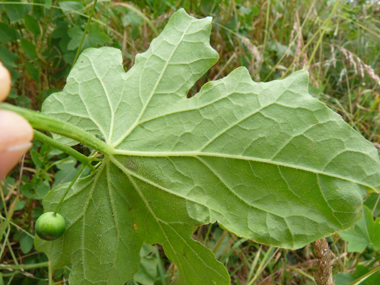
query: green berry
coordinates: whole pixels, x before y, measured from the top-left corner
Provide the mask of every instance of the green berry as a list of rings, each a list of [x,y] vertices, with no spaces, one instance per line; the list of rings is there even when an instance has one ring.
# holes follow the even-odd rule
[[[37,234],[41,239],[49,241],[54,240],[58,238],[64,233],[66,226],[66,224],[64,219],[59,213],[55,214],[55,216],[53,212],[46,212],[38,218],[36,223],[35,228]]]
[[[368,252],[364,252],[363,254],[363,258],[366,260],[371,260],[372,258],[372,254]]]
[[[374,248],[373,245],[369,244],[371,245],[369,245],[366,247],[367,251],[367,252],[372,253],[374,252]]]

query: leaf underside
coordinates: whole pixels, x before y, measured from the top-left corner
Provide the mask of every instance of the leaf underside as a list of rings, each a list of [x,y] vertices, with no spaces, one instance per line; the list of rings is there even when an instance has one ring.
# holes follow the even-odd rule
[[[179,10],[170,19],[164,30],[145,53],[137,55],[135,65],[126,74],[123,69],[121,52],[113,48],[87,49],[82,53],[67,80],[67,84],[62,92],[53,94],[44,102],[43,112],[77,126],[103,140],[114,148],[114,152],[105,155],[102,165],[90,176],[79,180],[67,195],[60,211],[67,221],[68,227],[64,235],[56,241],[46,242],[37,238],[36,247],[47,254],[56,268],[73,263],[70,284],[123,284],[134,276],[138,268],[142,243],[162,245],[168,258],[176,263],[179,274],[178,284],[230,284],[229,276],[223,265],[216,260],[212,252],[191,237],[195,227],[216,221],[235,234],[264,244],[288,248],[299,248],[315,240],[352,226],[361,216],[360,207],[367,192],[380,190],[380,164],[376,149],[325,105],[308,94],[308,72],[297,72],[283,80],[260,84],[253,82],[246,68],[238,68],[223,79],[205,84],[196,96],[187,99],[186,94],[193,85],[218,59],[218,55],[209,44],[211,18],[196,19]],[[44,200],[45,212],[54,210],[68,184],[64,184],[53,189]],[[69,139],[56,136],[59,140],[72,146],[77,143]]]

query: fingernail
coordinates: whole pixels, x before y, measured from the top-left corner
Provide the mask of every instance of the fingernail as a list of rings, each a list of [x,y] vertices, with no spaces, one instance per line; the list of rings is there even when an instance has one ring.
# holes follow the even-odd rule
[[[14,152],[25,151],[29,149],[32,145],[32,144],[33,143],[29,142],[27,143],[26,143],[18,145],[10,146],[3,150],[4,151],[0,153],[0,155],[4,152]]]

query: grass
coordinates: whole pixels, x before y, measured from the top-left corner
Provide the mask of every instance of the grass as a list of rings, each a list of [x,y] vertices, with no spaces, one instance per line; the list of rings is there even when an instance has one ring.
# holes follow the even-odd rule
[[[147,0],[123,2],[98,1],[89,27],[88,40],[82,47],[108,45],[122,49],[125,70],[133,66],[136,54],[145,51],[151,41],[162,29],[172,13],[181,6],[196,17],[214,16],[211,44],[219,53],[221,59],[189,90],[189,96],[193,96],[206,81],[222,78],[239,66],[246,66],[255,81],[269,81],[281,78],[297,70],[304,69],[310,72],[310,94],[324,102],[377,147],[380,148],[380,78],[380,5],[374,1],[260,1],[238,1],[228,0],[218,1]],[[62,89],[67,75],[71,68],[92,8],[92,2],[80,1],[73,5],[59,1],[52,1],[51,6],[41,1],[19,3],[0,1],[0,42],[11,54],[0,49],[0,58],[12,72],[14,83],[9,102],[21,106],[39,110],[44,99],[53,91]],[[23,161],[1,185],[1,214],[0,285],[3,278],[4,284],[66,284],[70,267],[54,270],[44,254],[36,252],[33,248],[34,222],[42,212],[40,200],[55,183],[72,180],[79,170],[76,161],[69,158],[63,153],[36,142]],[[215,224],[201,226],[194,233],[194,238],[211,248],[231,274],[232,284],[315,284],[313,274],[318,270],[318,260],[311,246],[295,251],[269,247],[236,237]],[[346,244],[337,234],[327,238],[332,252],[332,274],[356,272],[359,277],[379,264],[380,253],[376,252],[366,261],[362,253],[349,253]],[[167,260],[161,247],[151,248],[146,258],[157,261],[155,284],[167,284],[176,271],[176,267]],[[127,284],[139,284],[134,280]],[[79,146],[81,151],[89,151]]]

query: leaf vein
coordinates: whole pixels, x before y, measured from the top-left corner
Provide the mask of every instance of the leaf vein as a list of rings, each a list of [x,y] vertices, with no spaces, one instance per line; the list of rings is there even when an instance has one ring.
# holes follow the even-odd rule
[[[173,50],[173,51],[166,63],[149,97],[141,110],[140,114],[137,117],[134,123],[119,140],[114,143],[113,146],[115,147],[119,145],[133,130],[138,124],[146,109],[155,93],[155,91],[157,88],[162,78],[171,59],[181,42],[186,33],[186,32],[190,27],[193,22],[193,20],[192,20],[187,28],[183,33],[182,36],[177,45]],[[143,82],[142,77],[143,73],[142,71],[140,75],[139,86],[139,92],[140,98],[142,98],[141,93],[141,82]],[[145,65],[147,61],[145,61],[144,65],[144,69],[145,69]],[[152,56],[154,55],[153,53]]]

